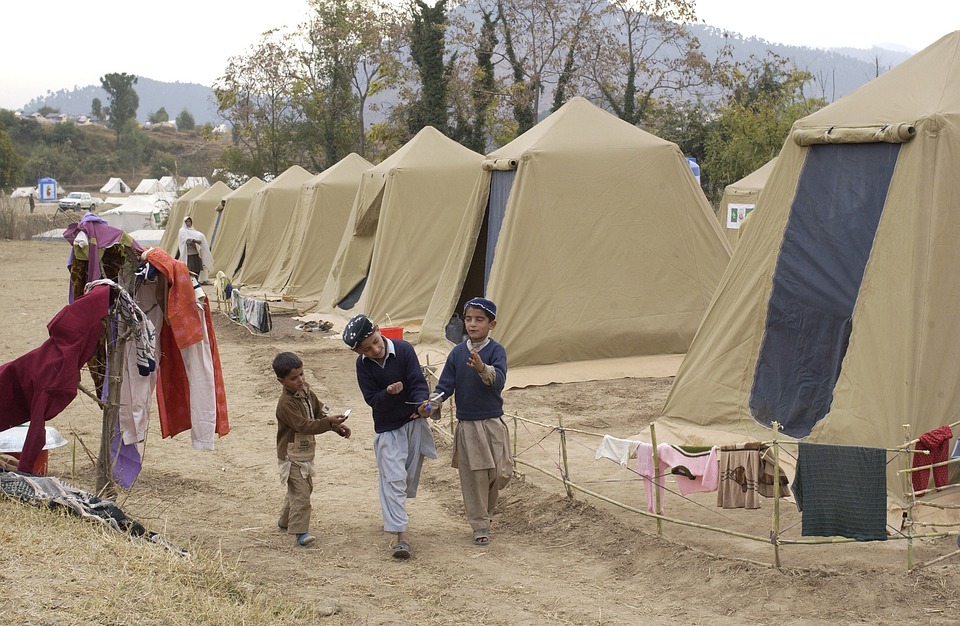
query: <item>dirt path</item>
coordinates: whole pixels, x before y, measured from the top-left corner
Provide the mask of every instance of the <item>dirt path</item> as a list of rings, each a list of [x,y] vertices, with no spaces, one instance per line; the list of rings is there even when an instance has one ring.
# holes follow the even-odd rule
[[[449,465],[450,446],[438,435],[439,458],[425,466],[419,497],[411,503],[413,558],[405,562],[390,559],[390,536],[382,532],[372,443],[372,421],[355,384],[354,357],[335,336],[295,331],[291,319],[276,316],[271,336],[257,336],[217,315],[216,328],[225,374],[232,432],[210,452],[193,451],[186,433],[164,440],[154,419],[145,449],[144,468],[134,488],[120,499],[125,512],[176,543],[220,552],[227,563],[237,563],[266,588],[312,603],[338,602],[340,610],[328,624],[739,624],[773,620],[786,624],[839,623],[893,624],[906,620],[932,624],[957,623],[960,559],[948,560],[918,573],[906,573],[905,546],[899,542],[817,548],[783,548],[783,570],[737,560],[740,556],[767,564],[773,559],[771,546],[667,524],[659,537],[654,522],[579,494],[567,499],[559,482],[528,468],[503,493],[490,547],[473,547],[462,513],[457,475]],[[322,400],[335,409],[353,407],[351,440],[326,435],[319,437],[312,529],[319,541],[305,550],[274,529],[283,493],[276,478],[274,409],[279,388],[269,367],[274,354],[285,349],[301,354],[310,382]],[[642,432],[661,406],[671,383],[669,379],[639,379],[512,390],[506,394],[507,411],[552,424],[560,414],[574,428],[623,436]],[[0,242],[0,284],[7,310],[0,320],[0,363],[15,358],[45,340],[47,322],[66,302],[66,244]],[[644,496],[631,472],[592,458],[597,441],[581,435],[569,441],[572,480],[643,509]],[[770,509],[720,514],[707,498],[672,504],[668,513],[720,526],[736,525],[762,535],[769,527]],[[100,411],[82,395],[53,423],[68,439],[74,431],[91,449],[97,449]],[[557,436],[531,426],[519,427],[520,457],[547,469],[561,464]],[[51,452],[50,473],[70,477],[73,464],[69,446]],[[92,488],[93,466],[80,450],[76,466],[78,486]],[[949,551],[946,540],[918,542],[917,553],[925,559]]]

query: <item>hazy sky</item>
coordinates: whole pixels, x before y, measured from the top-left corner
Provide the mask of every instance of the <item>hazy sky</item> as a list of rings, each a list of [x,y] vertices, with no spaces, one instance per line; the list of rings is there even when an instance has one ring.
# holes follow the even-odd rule
[[[292,27],[307,20],[307,0],[269,0],[263,3],[235,4],[205,0],[169,0],[159,3],[113,0],[79,3],[74,0],[48,0],[39,4],[15,0],[4,7],[4,26],[0,41],[0,108],[18,109],[35,97],[60,90],[99,84],[99,78],[107,73],[124,72],[167,82],[178,81],[210,85],[221,75],[229,57],[247,52],[262,31],[277,27]],[[887,0],[811,0],[789,4],[760,0],[697,0],[697,13],[702,22],[747,36],[756,36],[772,42],[815,47],[848,47],[869,48],[875,44],[897,45],[913,51],[920,50],[960,26],[960,0],[914,0],[894,3]],[[785,18],[782,13],[795,6],[797,13]]]

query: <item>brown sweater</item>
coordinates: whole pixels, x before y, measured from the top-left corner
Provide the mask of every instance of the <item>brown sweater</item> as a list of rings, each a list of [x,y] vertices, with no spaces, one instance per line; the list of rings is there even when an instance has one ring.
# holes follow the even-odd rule
[[[319,401],[308,385],[303,392],[292,393],[284,389],[278,401],[276,412],[277,422],[277,453],[279,461],[313,461],[315,453],[315,435],[332,430],[327,410]]]

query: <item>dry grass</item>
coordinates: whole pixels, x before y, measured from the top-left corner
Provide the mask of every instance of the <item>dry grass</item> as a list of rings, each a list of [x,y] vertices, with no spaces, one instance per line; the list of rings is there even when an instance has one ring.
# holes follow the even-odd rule
[[[276,591],[252,582],[236,567],[223,561],[221,553],[210,554],[189,545],[190,557],[184,557],[157,544],[130,538],[100,525],[44,509],[35,509],[0,495],[0,585],[5,589],[0,611],[4,623],[44,625],[115,624],[162,625],[166,626],[225,625],[316,624],[333,607],[315,606],[280,597]]]
[[[11,198],[3,195],[0,199],[0,240],[27,240],[35,235],[49,230],[63,228],[76,221],[83,215],[79,213],[65,213],[61,212],[51,213],[38,210],[31,214],[26,198]]]

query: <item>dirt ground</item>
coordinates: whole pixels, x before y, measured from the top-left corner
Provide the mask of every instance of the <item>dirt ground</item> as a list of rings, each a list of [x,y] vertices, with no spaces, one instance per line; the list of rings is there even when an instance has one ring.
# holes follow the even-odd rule
[[[372,420],[355,384],[354,356],[334,334],[295,331],[295,320],[277,313],[270,335],[255,335],[218,314],[214,318],[226,383],[231,431],[210,453],[191,449],[188,433],[162,440],[154,418],[145,448],[144,468],[133,489],[118,498],[126,513],[180,546],[199,545],[222,552],[225,561],[249,571],[260,585],[304,602],[337,603],[340,609],[326,624],[703,624],[784,623],[955,624],[960,606],[960,558],[954,557],[908,573],[906,541],[820,546],[782,546],[780,570],[773,567],[773,545],[666,522],[659,536],[656,522],[577,491],[569,498],[556,478],[563,463],[559,433],[526,421],[515,428],[521,459],[546,471],[518,464],[519,476],[503,492],[489,547],[474,547],[463,514],[456,471],[450,467],[449,436],[438,431],[438,459],[425,465],[419,496],[410,503],[413,559],[398,562],[390,557],[391,535],[382,532],[372,440]],[[568,434],[567,457],[570,479],[585,488],[644,510],[645,496],[635,473],[605,460],[593,460],[599,433],[623,437],[645,432],[665,401],[672,379],[627,379],[509,390],[504,396],[507,413],[552,426],[562,417],[566,426],[585,432]],[[319,540],[305,549],[275,529],[283,492],[276,478],[274,410],[279,387],[269,366],[274,354],[287,349],[302,355],[310,384],[334,411],[353,406],[350,441],[328,434],[319,437],[312,531]],[[43,342],[47,323],[65,303],[67,244],[5,241],[0,243],[0,285],[6,314],[0,317],[0,362],[8,362]],[[687,501],[668,495],[665,515],[761,537],[768,536],[773,508],[769,501],[758,511],[718,511],[713,493]],[[93,451],[98,447],[100,414],[93,402],[81,394],[52,424],[72,443],[75,436]],[[69,445],[50,452],[50,472],[92,490],[95,476],[87,455]],[[954,550],[952,538],[914,541],[914,562],[926,561]],[[800,539],[796,508],[785,502],[783,527]]]

